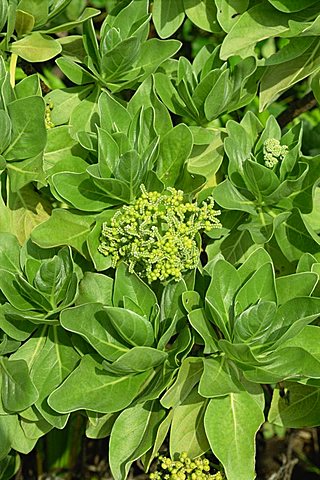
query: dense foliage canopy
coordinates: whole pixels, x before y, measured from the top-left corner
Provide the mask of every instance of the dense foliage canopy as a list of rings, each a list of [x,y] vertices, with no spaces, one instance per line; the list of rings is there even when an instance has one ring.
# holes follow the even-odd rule
[[[111,0],[87,2],[75,0],[1,0],[0,5],[0,157],[1,180],[0,217],[0,479],[10,479],[19,467],[18,454],[31,452],[39,439],[54,429],[64,429],[76,414],[85,418],[88,438],[109,438],[109,463],[114,480],[125,480],[134,461],[140,458],[147,472],[162,445],[167,444],[174,467],[181,457],[195,459],[211,450],[221,471],[228,480],[255,479],[255,435],[264,422],[291,428],[320,426],[320,138],[318,101],[320,97],[320,9],[318,0]],[[207,472],[208,460],[196,460],[203,470]]]

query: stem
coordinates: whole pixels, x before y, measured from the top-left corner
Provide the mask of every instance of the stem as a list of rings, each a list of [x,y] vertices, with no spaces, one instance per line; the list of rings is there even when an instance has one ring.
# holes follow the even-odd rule
[[[14,53],[11,54],[10,65],[10,83],[12,87],[13,89],[15,85],[15,78],[18,55]]]
[[[303,113],[311,110],[317,106],[317,101],[314,96],[312,92],[311,92],[301,99],[297,99],[290,104],[290,107],[280,114],[277,118],[277,120],[281,128],[283,128],[297,117]]]

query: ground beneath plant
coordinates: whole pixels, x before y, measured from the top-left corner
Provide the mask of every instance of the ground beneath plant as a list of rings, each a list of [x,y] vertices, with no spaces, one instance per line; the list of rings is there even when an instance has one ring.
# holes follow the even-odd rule
[[[257,480],[320,480],[320,451],[319,440],[320,429],[313,428],[311,429],[289,430],[282,436],[275,435],[266,439],[264,434],[259,433],[257,437]],[[43,462],[39,461],[37,450],[28,455],[21,455],[22,465],[14,480],[113,480],[109,469],[107,459],[107,440],[92,440],[86,439],[72,469],[58,468],[49,473],[43,472]],[[143,471],[142,465],[137,461],[131,469],[128,480],[145,480],[149,477]]]

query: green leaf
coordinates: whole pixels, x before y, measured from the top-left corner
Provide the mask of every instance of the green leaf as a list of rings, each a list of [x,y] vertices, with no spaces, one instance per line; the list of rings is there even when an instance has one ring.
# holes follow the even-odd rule
[[[56,89],[48,93],[45,97],[45,101],[53,104],[53,108],[51,112],[51,118],[52,122],[56,125],[61,125],[67,123],[74,108],[75,108],[80,104],[83,99],[87,97],[91,90],[92,90],[93,86],[89,84],[85,86]],[[56,129],[50,129],[54,131]],[[48,139],[50,139],[50,133]]]
[[[235,23],[239,20],[239,16],[247,10],[249,5],[249,0],[229,0],[227,3],[223,0],[215,0],[217,8],[217,18],[221,26],[225,32],[229,32]]]
[[[263,197],[266,197],[271,194],[280,186],[280,182],[276,174],[270,169],[256,162],[249,160],[245,161],[243,166],[244,170],[244,179],[251,192],[258,198],[260,202]]]
[[[17,192],[11,193],[9,197],[8,206],[6,206],[0,201],[0,210],[1,214],[0,219],[0,231],[13,233],[18,239],[20,244],[22,244],[29,238],[30,234],[36,226],[48,219],[51,206],[49,202],[38,193],[34,189],[31,185],[28,185]]]
[[[293,37],[284,47],[277,51],[272,55],[265,60],[265,65],[268,66],[277,64],[281,64],[288,61],[292,60],[298,57],[304,53],[310,46],[314,41],[314,37]]]
[[[177,180],[184,164],[191,152],[193,142],[191,133],[188,127],[183,124],[179,124],[167,133],[161,140],[156,172],[160,180],[167,186],[173,186]]]
[[[0,328],[11,338],[21,341],[25,341],[31,334],[36,328],[36,325],[30,322],[26,313],[16,309],[11,305],[7,303],[0,306]]]
[[[131,37],[121,42],[116,46],[103,55],[101,63],[103,71],[103,78],[108,82],[119,81],[123,76],[129,72],[138,57],[140,49],[140,43],[137,37]]]
[[[52,176],[52,184],[58,195],[77,209],[84,212],[99,212],[117,203],[110,196],[107,192],[98,188],[89,174],[85,172],[81,173],[75,173],[63,171],[57,173]]]
[[[95,82],[95,77],[93,76],[86,70],[78,64],[69,59],[70,58],[63,57],[56,59],[56,62],[61,71],[74,83],[77,85],[82,85],[89,84]]]
[[[16,237],[12,234],[8,233],[0,233],[0,264],[2,269],[9,271],[13,273],[21,273],[20,266],[20,247]]]
[[[50,393],[61,384],[64,379],[72,372],[79,362],[80,358],[72,345],[68,334],[59,326],[50,327],[46,337],[46,341],[36,358],[32,366],[30,374],[32,380],[39,393],[39,397],[35,404],[42,415],[49,423],[58,428],[62,428],[68,419],[63,415],[58,416],[47,404],[47,398]]]
[[[38,182],[44,185],[46,182],[45,174],[43,168],[43,154],[42,152],[36,156],[27,159],[19,162],[7,162],[7,169],[10,180],[11,188],[12,192],[16,193],[23,188],[32,182]]]
[[[257,344],[262,347],[269,333],[270,326],[273,322],[276,312],[276,305],[274,302],[262,301],[257,304],[250,306],[245,310],[235,319],[234,332],[234,343],[240,343]]]
[[[216,323],[226,338],[229,338],[229,333],[231,332],[232,324],[232,310],[235,295],[240,286],[240,279],[235,268],[231,264],[224,260],[218,260],[215,264],[211,273],[211,281],[206,294],[206,302],[211,306],[210,311],[213,315],[213,323]],[[215,310],[219,314],[215,315]],[[220,322],[220,318],[222,319],[222,323]]]
[[[148,402],[133,406],[125,410],[120,414],[115,423],[112,430],[110,439],[109,460],[112,475],[115,480],[121,480],[127,477],[132,462],[138,458],[151,448],[154,442],[157,431],[166,414],[158,402]]]
[[[317,0],[303,0],[303,3],[299,0],[268,0],[272,5],[280,11],[283,12],[288,13],[300,11],[306,9],[316,3],[317,3]]]
[[[108,12],[108,16],[105,21],[102,30],[103,34],[110,35],[110,30],[116,30],[119,32],[121,39],[127,38],[132,35],[138,36],[137,32],[144,23],[148,12],[148,0],[140,0],[136,2],[129,0],[112,9],[112,11]]]
[[[221,461],[227,476],[228,480],[254,480],[255,476],[255,436],[257,432],[264,420],[263,407],[264,402],[262,390],[257,387],[251,394],[248,390],[237,393],[232,393],[226,396],[214,398],[210,401],[205,414],[204,421],[206,434],[212,451],[217,458]]]
[[[73,308],[69,308],[63,311],[60,318],[61,324],[66,330],[79,334],[104,358],[111,362],[116,360],[130,349],[123,343],[119,335],[109,322],[102,305],[98,303],[88,303]]]
[[[82,38],[85,50],[88,56],[90,64],[92,64],[91,69],[95,69],[100,70],[101,62],[101,58],[98,43],[94,26],[92,18],[90,18],[83,23],[82,34]]]
[[[218,184],[215,188],[213,192],[213,197],[220,206],[226,209],[231,210],[238,210],[250,213],[254,215],[256,214],[254,203],[252,200],[250,200],[240,193],[240,191],[227,179],[222,182]]]
[[[189,312],[188,316],[190,323],[194,329],[202,338],[204,342],[204,353],[206,354],[213,353],[218,351],[218,337],[213,327],[212,322],[210,322],[205,314],[204,310],[199,308],[200,309],[193,310]]]
[[[296,383],[285,383],[285,389],[282,395],[278,389],[274,390],[271,406],[268,419],[270,423],[288,428],[301,428],[317,426],[320,412],[320,389],[316,387],[312,387],[307,385],[303,385]]]
[[[245,230],[239,233],[237,230],[233,230],[227,237],[222,239],[221,242],[217,241],[213,244],[207,247],[206,250],[210,261],[216,254],[221,252],[226,260],[233,264],[236,264],[243,261],[248,251],[253,245],[253,241],[251,235]]]
[[[310,157],[302,159],[308,164],[309,168],[307,174],[304,179],[301,188],[298,190],[293,202],[294,206],[300,209],[301,213],[311,213],[316,202],[317,189],[315,192],[314,190],[319,181],[320,175],[318,167],[319,156],[314,157]]]
[[[111,306],[112,304],[112,298],[113,286],[114,282],[112,278],[108,277],[107,275],[86,271],[83,278],[80,283],[79,287],[79,291],[78,295],[76,299],[76,305],[95,302]]]
[[[132,199],[136,197],[140,192],[140,186],[143,180],[144,176],[143,177],[144,170],[141,159],[138,153],[134,150],[125,153],[120,157],[114,172],[114,176],[118,179],[124,182],[128,185],[130,192],[130,198]],[[143,136],[143,132],[140,132],[140,141]]]
[[[100,11],[94,8],[88,7],[86,8],[85,8],[81,14],[78,19],[65,23],[61,23],[55,27],[48,28],[40,31],[47,33],[51,33],[64,32],[72,30],[79,25],[80,25],[89,19],[94,17],[100,14]]]
[[[85,355],[81,360],[80,364],[54,392],[49,396],[48,403],[51,408],[59,413],[67,413],[81,409],[85,409],[101,413],[110,413],[122,410],[128,406],[133,400],[150,374],[150,372],[145,372],[134,375],[115,376],[104,371],[100,364],[89,355]]]
[[[86,437],[91,438],[97,439],[104,438],[110,435],[113,425],[118,415],[119,414],[100,414],[93,412],[86,411],[89,421],[86,428]]]
[[[85,56],[86,55],[83,43],[82,36],[80,35],[69,35],[64,37],[60,37],[58,40],[62,47],[61,55],[71,60],[80,62],[84,62]]]
[[[267,263],[271,263],[271,257],[264,248],[260,247],[251,253],[241,266],[239,267],[238,272],[242,283],[248,280],[251,275],[255,272],[262,266]]]
[[[170,456],[174,458],[183,451],[187,452],[189,457],[194,458],[199,456],[209,450],[209,446],[204,427],[204,415],[207,405],[207,400],[200,396],[196,389],[193,389],[185,399],[184,401],[174,408],[170,434]]]
[[[107,320],[112,326],[118,334],[122,337],[124,341],[133,346],[152,346],[154,342],[154,335],[151,323],[141,316],[127,309],[116,307],[107,307],[102,308]]]
[[[0,453],[0,458],[5,457],[11,448],[12,448],[21,453],[27,454],[33,449],[38,439],[28,439],[24,433],[20,423],[18,415],[0,415],[0,431],[3,442],[1,442]]]
[[[0,465],[4,462],[11,449],[11,432],[12,424],[14,424],[15,419],[15,415],[1,415],[0,420],[0,433],[2,440],[1,444],[0,445],[0,455],[1,463]]]
[[[196,132],[207,132],[210,130],[204,129],[200,127],[189,127],[194,137],[194,145],[188,163],[188,172],[204,176],[207,179],[208,183],[215,183],[216,178],[216,174],[220,167],[223,160],[223,144],[222,135],[220,130],[213,130],[209,143],[205,142],[198,145],[195,138]]]
[[[110,210],[107,210],[100,215],[97,219],[96,223],[89,234],[87,238],[87,246],[89,253],[91,259],[97,271],[103,271],[111,267],[111,256],[106,256],[99,252],[100,240],[102,230],[102,226],[105,221],[109,222],[114,213]]]
[[[159,426],[154,442],[153,446],[142,458],[142,462],[147,473],[153,460],[157,455],[159,451],[167,436],[172,420],[173,409],[171,410],[164,419]]]
[[[35,19],[33,15],[20,9],[19,8],[16,12],[16,16],[15,29],[17,33],[18,37],[18,38],[24,35],[29,33],[33,30],[35,22]]]
[[[235,307],[237,314],[239,314],[252,305],[253,305],[262,300],[274,302],[277,302],[273,267],[271,263],[266,263],[259,268],[239,290],[235,298]]]
[[[254,54],[254,47],[256,43],[267,38],[276,36],[288,30],[288,18],[286,14],[278,12],[268,2],[264,2],[256,5],[243,13],[233,26],[228,34],[223,41],[221,49],[221,57],[224,61],[233,55],[240,55],[244,57]]]
[[[188,17],[195,25],[203,30],[211,32],[220,32],[221,29],[217,21],[217,8],[215,4],[209,0],[183,0],[185,13]]]
[[[77,139],[78,132],[83,131],[92,131],[94,126],[97,122],[98,102],[97,104],[100,93],[100,88],[95,87],[93,91],[76,106],[72,111],[70,118],[70,133],[73,138]]]
[[[38,0],[20,0],[18,6],[21,10],[28,13],[34,17],[35,19],[36,27],[40,24],[46,23],[48,16],[48,8],[49,4],[48,1]]]
[[[291,87],[298,82],[310,75],[318,69],[318,65],[320,54],[320,48],[316,39],[302,55],[297,58],[277,65],[268,66],[261,81],[260,94],[260,111],[264,110],[269,105],[278,98],[280,94]]]
[[[281,347],[286,348],[284,347],[291,346],[298,347],[304,349],[307,347],[308,353],[309,353],[318,360],[320,360],[320,328],[315,325],[307,325],[298,333],[287,341],[281,343]]]
[[[17,454],[11,453],[13,454],[10,454],[0,461],[0,480],[8,480],[13,477],[18,471],[20,467],[20,458]]]
[[[70,136],[69,127],[64,125],[57,127],[48,130],[48,136],[44,156],[44,168],[48,177],[59,172],[67,172],[84,173],[88,165],[84,158],[86,157],[86,153],[79,144],[79,143]]]
[[[3,153],[6,160],[17,160],[24,159],[36,156],[43,151],[46,144],[46,130],[44,121],[45,107],[43,100],[37,96],[30,96],[30,97],[19,99],[8,104],[8,112],[12,126],[11,143]]]
[[[86,254],[86,248],[85,243],[88,235],[91,230],[91,226],[94,221],[93,216],[78,215],[63,209],[54,209],[50,218],[44,223],[40,225],[32,231],[32,240],[38,245],[44,248],[49,248],[64,245],[70,245],[80,252]]]
[[[271,340],[275,341],[274,346],[282,345],[284,341],[294,337],[296,335],[307,325],[313,321],[318,316],[320,309],[320,299],[312,297],[299,297],[291,299],[279,307],[277,311],[274,323],[269,331]]]
[[[34,32],[28,35],[17,41],[11,44],[11,51],[25,60],[29,62],[43,62],[48,60],[54,57],[60,53],[62,49],[60,43],[56,40],[47,35],[42,34],[37,32]]]
[[[319,379],[320,377],[320,363],[314,356],[310,355],[305,348],[293,347],[288,347],[284,348],[280,348],[268,357],[269,364],[249,370],[244,372],[245,376],[249,381],[257,383],[270,383],[272,384],[280,382],[286,379],[296,380],[303,377]]]
[[[38,398],[38,392],[30,378],[28,367],[25,361],[21,360],[9,360],[6,358],[2,357],[0,361],[2,378],[2,385],[1,396],[4,407],[11,412],[21,411],[27,408],[35,402]]]
[[[234,393],[240,392],[242,388],[237,377],[237,371],[234,365],[224,356],[217,357],[206,357],[203,362],[204,366],[204,370],[199,385],[199,394],[206,398],[218,397]]]
[[[219,116],[223,112],[228,109],[228,104],[231,98],[232,91],[231,90],[231,84],[229,78],[229,70],[224,70],[220,75],[214,84],[211,90],[207,96],[204,103],[204,112],[207,120],[211,121]]]
[[[294,208],[291,214],[286,221],[279,225],[275,232],[275,236],[280,248],[289,261],[294,261],[299,259],[303,252],[309,253],[315,255],[320,252],[320,241],[318,236],[307,223],[298,209]]]
[[[168,132],[172,127],[172,123],[170,115],[167,109],[163,103],[159,100],[155,93],[155,87],[154,76],[150,77],[147,77],[135,93],[128,104],[128,110],[133,116],[138,112],[142,105],[147,108],[152,106],[154,114],[154,128],[158,135],[162,135]]]
[[[154,0],[153,9],[153,21],[158,34],[159,34],[160,38],[166,38],[171,36],[180,26],[184,19],[184,11],[183,0]]]
[[[169,77],[165,74],[161,72],[156,72],[154,76],[155,81],[155,85],[156,91],[162,101],[167,108],[174,113],[181,116],[185,115],[187,107],[177,91]]]
[[[5,110],[0,110],[0,152],[2,152],[6,150],[10,143],[11,139],[11,122],[10,118],[8,114]]]
[[[283,304],[292,299],[296,297],[302,297],[311,295],[318,281],[318,275],[314,273],[308,272],[303,272],[280,277],[276,278],[276,286],[278,301],[279,305]]]
[[[78,282],[75,272],[70,248],[66,247],[57,252],[59,253],[52,258],[43,260],[33,280],[34,287],[40,292],[49,297],[52,305],[56,308],[61,302],[65,307],[68,300],[69,302],[70,289],[73,290],[72,286],[75,282],[76,286]],[[74,297],[70,300],[73,301]]]
[[[8,4],[6,0],[5,2],[1,2],[0,7],[0,30],[2,30],[2,29],[5,24],[7,20],[8,10]]]
[[[109,372],[119,375],[131,373],[136,373],[143,372],[152,368],[154,368],[162,364],[167,358],[168,354],[166,353],[150,347],[134,347],[125,353],[113,363],[103,362],[104,369]]]
[[[109,92],[106,91],[101,93],[98,101],[98,105],[100,118],[100,127],[110,133],[117,131],[127,133],[132,119],[130,114],[126,108],[118,101],[116,97],[112,96]]]
[[[88,167],[87,171],[93,180],[96,185],[112,199],[116,200],[115,204],[120,202],[125,203],[132,201],[131,194],[128,184],[126,182],[119,180],[115,178],[101,178],[98,166],[96,164]]]
[[[157,304],[157,299],[154,293],[143,280],[134,273],[129,273],[128,267],[123,263],[121,263],[117,268],[116,272],[113,297],[113,302],[114,306],[121,307],[123,306],[123,300],[124,296],[128,296],[132,300],[141,308],[147,318],[150,318],[150,316],[155,304]]]
[[[161,399],[161,403],[166,409],[177,406],[184,402],[194,387],[199,382],[201,375],[203,371],[203,362],[201,358],[197,357],[188,357],[183,360],[179,369],[176,381],[170,387]]]

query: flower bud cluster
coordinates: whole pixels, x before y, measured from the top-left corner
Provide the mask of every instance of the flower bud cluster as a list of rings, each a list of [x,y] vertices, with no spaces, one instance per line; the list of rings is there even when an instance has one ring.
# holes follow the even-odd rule
[[[223,480],[224,478],[221,472],[212,475],[210,472],[209,460],[205,458],[202,459],[199,457],[193,460],[189,458],[186,452],[182,452],[178,461],[174,461],[164,456],[159,456],[160,468],[161,469],[149,475],[150,480]]]
[[[272,168],[277,165],[280,160],[283,160],[288,150],[288,146],[280,144],[279,140],[272,138],[265,140],[263,147],[264,160],[265,164],[268,168]]]
[[[46,104],[45,111],[45,123],[46,129],[50,129],[54,127],[55,126],[51,119],[51,112],[53,108],[53,104],[50,100],[50,102]]]
[[[210,198],[200,206],[195,203],[184,203],[182,191],[172,188],[168,188],[161,194],[155,191],[147,192],[144,186],[141,186],[142,195],[132,205],[124,206],[115,213],[110,224],[104,223],[102,229],[102,236],[99,251],[107,256],[111,255],[113,268],[121,258],[128,263],[130,272],[136,271],[140,275],[146,277],[149,283],[158,279],[164,281],[172,278],[177,281],[181,278],[183,271],[194,268],[198,265],[200,249],[196,241],[196,237],[199,232],[221,227],[220,223],[216,217],[220,212],[213,209],[213,199]]]

